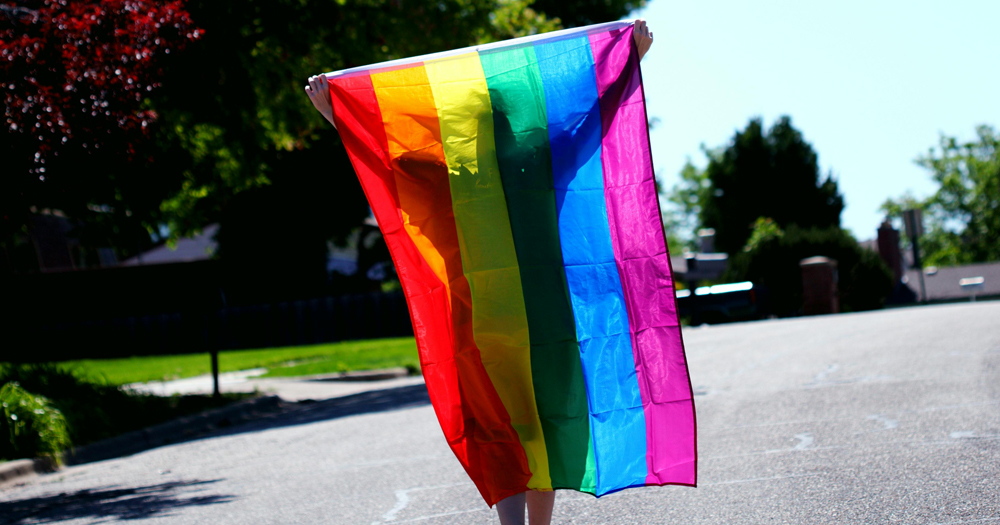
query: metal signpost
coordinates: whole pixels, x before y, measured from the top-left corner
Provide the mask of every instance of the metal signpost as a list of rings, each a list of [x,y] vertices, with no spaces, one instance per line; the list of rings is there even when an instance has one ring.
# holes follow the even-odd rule
[[[917,209],[904,210],[902,215],[906,232],[911,241],[914,264],[918,271],[921,291],[920,297],[922,303],[926,303],[927,299],[924,274],[920,257],[918,238],[923,234],[922,215],[922,210]]]

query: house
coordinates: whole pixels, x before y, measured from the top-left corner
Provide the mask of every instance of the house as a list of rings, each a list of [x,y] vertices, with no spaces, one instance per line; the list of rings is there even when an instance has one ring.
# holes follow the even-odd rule
[[[711,229],[698,230],[700,253],[694,253],[686,252],[681,255],[674,255],[670,257],[675,280],[684,282],[690,287],[694,287],[704,281],[718,281],[728,268],[728,254],[714,252],[714,239],[715,231]]]
[[[991,262],[965,265],[945,268],[929,267],[923,269],[927,302],[944,302],[979,299],[1000,299],[1000,262]],[[901,281],[912,290],[919,300],[921,295],[920,270],[912,268],[907,270]]]
[[[209,224],[200,233],[194,236],[179,239],[174,247],[163,244],[124,261],[122,266],[131,266],[190,262],[206,260],[210,259],[217,249],[217,244],[215,237],[219,229],[219,224]]]

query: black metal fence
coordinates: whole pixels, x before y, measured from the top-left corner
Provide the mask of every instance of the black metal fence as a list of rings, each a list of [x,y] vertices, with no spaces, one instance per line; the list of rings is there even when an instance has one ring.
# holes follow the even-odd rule
[[[354,339],[405,336],[413,333],[404,296],[399,291],[387,293],[375,292],[261,304],[225,307],[210,311],[179,311],[140,315],[112,316],[80,319],[64,317],[21,316],[17,325],[7,326],[0,361],[19,362],[36,362],[86,358],[109,358],[139,355],[176,354],[311,344]]]

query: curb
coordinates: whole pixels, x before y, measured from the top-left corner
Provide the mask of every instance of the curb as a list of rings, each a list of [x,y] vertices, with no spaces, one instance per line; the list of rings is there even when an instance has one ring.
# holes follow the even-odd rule
[[[0,464],[0,486],[5,485],[17,479],[31,475],[56,471],[59,467],[53,459],[49,458],[37,458],[33,459],[24,459],[7,462]]]
[[[277,396],[271,395],[242,401],[227,406],[193,415],[179,418],[140,430],[127,433],[73,449],[64,453],[63,460],[66,465],[75,465],[126,456],[161,446],[195,439],[213,431],[249,421],[282,408],[283,401]]]
[[[354,371],[306,376],[289,377],[286,379],[292,379],[302,381],[316,381],[320,382],[335,381],[356,382],[377,381],[400,378],[410,376],[410,372],[405,366],[385,369]]]
[[[301,403],[289,403],[275,394],[237,402],[230,405],[193,415],[179,418],[147,428],[127,433],[66,451],[62,456],[62,465],[70,466],[127,456],[162,446],[197,439],[215,431],[255,420]],[[57,471],[60,467],[54,460],[47,458],[36,458],[11,461],[0,464],[0,487],[4,487],[14,480],[29,476]],[[400,367],[387,369],[303,376],[288,379],[311,381],[377,381],[411,376],[408,369]],[[362,392],[343,397],[350,398],[368,393]]]

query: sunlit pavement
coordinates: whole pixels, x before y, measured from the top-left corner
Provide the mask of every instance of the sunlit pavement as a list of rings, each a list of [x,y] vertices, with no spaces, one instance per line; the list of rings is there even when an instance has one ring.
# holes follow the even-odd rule
[[[554,523],[586,524],[877,523],[1000,523],[1000,302],[984,302],[686,329],[685,338],[698,407],[700,488],[656,487],[630,490],[600,499],[564,490],[558,493]],[[224,434],[114,460],[69,468],[19,487],[0,491],[0,523],[105,523],[119,521],[162,523],[422,523],[497,523],[446,446],[430,405],[409,386],[372,393],[377,412],[339,409],[338,400],[318,401],[305,418],[301,412],[229,429]]]
[[[264,378],[258,377],[268,372],[266,368],[253,369],[219,374],[220,391],[224,393],[250,393],[254,392],[277,395],[287,401],[298,401],[307,399],[320,400],[346,396],[370,391],[414,385],[423,383],[423,378],[419,376],[409,377],[405,376],[385,378],[372,378],[372,380],[360,380],[356,377],[352,380],[339,380],[340,374],[326,374],[321,376]],[[167,396],[178,394],[210,394],[213,390],[213,379],[211,375],[202,375],[193,377],[169,381],[156,381],[144,383],[133,383],[125,386],[137,391]],[[394,368],[388,372],[397,372]]]

